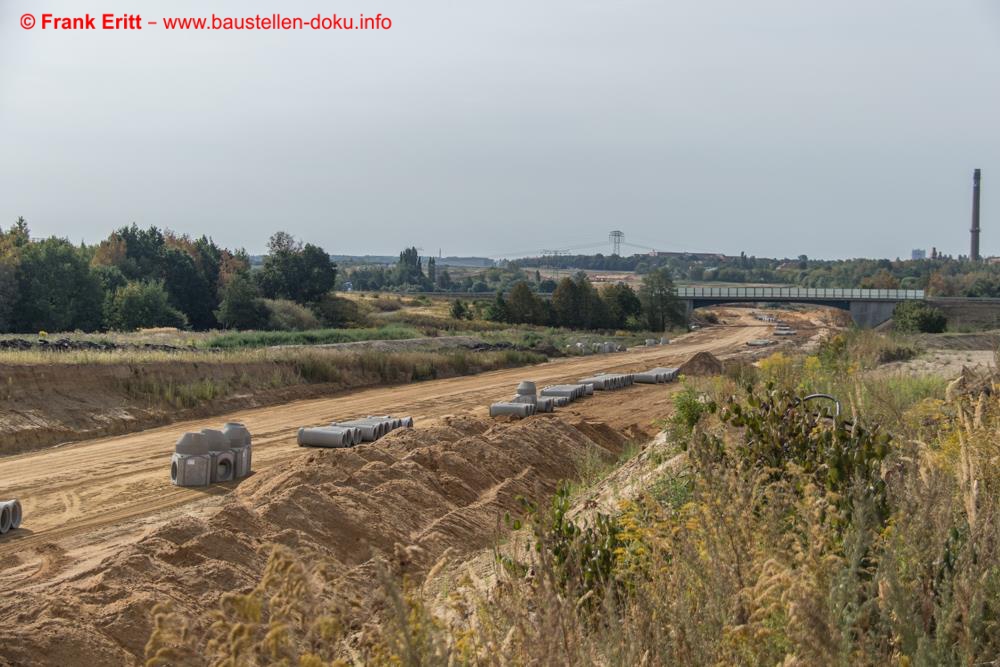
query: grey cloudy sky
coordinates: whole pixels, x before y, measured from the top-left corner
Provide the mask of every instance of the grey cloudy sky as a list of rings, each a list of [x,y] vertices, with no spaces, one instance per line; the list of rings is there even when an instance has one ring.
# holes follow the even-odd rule
[[[36,234],[97,241],[122,224],[156,225],[260,252],[271,232],[282,228],[337,253],[392,253],[411,243],[433,253],[503,256],[603,242],[612,228],[625,231],[627,241],[664,250],[705,250],[773,256],[907,256],[913,246],[967,253],[972,169],[984,169],[983,253],[1000,253],[1000,0],[550,0],[546,1],[360,0],[131,0],[0,0],[0,225],[24,214]],[[394,21],[389,32],[171,32],[149,25],[140,32],[60,32],[19,27],[22,13],[81,14],[139,12],[146,21],[168,16],[386,14]]]

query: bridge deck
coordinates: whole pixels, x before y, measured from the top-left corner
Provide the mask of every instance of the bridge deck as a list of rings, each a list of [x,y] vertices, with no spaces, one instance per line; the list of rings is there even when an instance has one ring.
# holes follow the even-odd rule
[[[887,301],[924,300],[924,290],[862,289],[780,287],[677,287],[677,297],[684,299],[720,299],[774,301],[838,301],[842,300],[861,301]]]

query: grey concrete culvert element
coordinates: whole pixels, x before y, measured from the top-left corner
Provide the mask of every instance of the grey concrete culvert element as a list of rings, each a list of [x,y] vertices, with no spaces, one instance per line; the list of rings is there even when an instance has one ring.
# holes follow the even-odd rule
[[[536,396],[532,395],[530,396],[517,394],[511,398],[510,402],[515,403],[529,404],[533,405],[537,405],[538,399]]]
[[[660,344],[659,343],[657,339],[645,339],[645,345],[648,347],[656,346]]]
[[[571,402],[571,398],[564,396],[556,396],[552,397],[554,406],[557,407],[564,407],[568,406]]]
[[[235,477],[239,479],[248,476],[252,469],[252,439],[250,433],[243,423],[236,422],[229,422],[223,425],[222,431],[229,443],[235,459]]]
[[[189,432],[182,435],[177,441],[171,463],[171,480],[174,485],[188,487],[201,487],[208,486],[211,481],[211,470],[212,462],[207,441],[202,433]]]
[[[236,459],[235,454],[232,449],[223,451],[215,451],[211,452],[211,483],[219,483],[231,481],[235,479],[236,465]]]
[[[526,403],[507,403],[501,402],[490,405],[490,417],[505,416],[512,416],[524,418],[534,414],[534,405]]]
[[[6,534],[11,529],[12,523],[12,516],[11,509],[8,503],[3,503],[0,507],[0,534]]]
[[[650,372],[643,373],[639,373],[635,374],[635,382],[645,384],[656,384],[660,383],[660,380],[658,374]]]
[[[297,441],[299,446],[331,448],[348,448],[354,446],[353,431],[347,428],[329,427],[317,427],[309,428],[303,427],[298,430]]]
[[[518,385],[516,391],[517,395],[526,395],[535,396],[537,393],[537,388],[535,382],[528,380],[523,380]]]
[[[414,420],[411,416],[407,416],[402,418],[403,428],[413,428],[414,424]]]
[[[582,383],[584,387],[584,396],[592,396],[595,391],[593,383]]]
[[[666,337],[662,337],[660,340],[660,344],[662,345],[666,345],[670,343],[670,340]]]
[[[213,429],[203,429],[201,432],[208,446],[211,459],[210,474],[212,483],[227,482],[235,479],[236,465],[236,458],[230,444],[229,440],[221,430]]]

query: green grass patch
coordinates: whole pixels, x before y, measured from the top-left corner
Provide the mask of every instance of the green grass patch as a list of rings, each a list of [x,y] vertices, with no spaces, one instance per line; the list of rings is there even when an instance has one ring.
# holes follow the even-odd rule
[[[205,347],[221,349],[251,348],[284,345],[311,345],[345,343],[376,340],[400,340],[420,337],[422,333],[413,327],[398,325],[388,325],[377,328],[331,329],[320,329],[301,331],[255,331],[227,333],[209,339],[201,344]]]

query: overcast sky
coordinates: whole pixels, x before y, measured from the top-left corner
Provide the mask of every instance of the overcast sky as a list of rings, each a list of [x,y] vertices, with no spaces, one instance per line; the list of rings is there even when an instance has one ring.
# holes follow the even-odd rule
[[[155,225],[257,252],[278,228],[339,253],[389,254],[414,244],[427,254],[507,256],[595,244],[606,252],[608,231],[623,230],[626,242],[668,250],[704,250],[765,256],[908,257],[912,247],[967,254],[973,168],[984,169],[983,253],[1000,255],[1000,0],[514,0],[254,1],[214,0],[0,0],[0,225],[6,228],[18,214],[27,217],[34,233],[95,242],[123,224]],[[145,22],[171,16],[385,14],[394,22],[387,32],[168,32],[160,25],[133,32],[58,32],[40,29],[41,13],[79,15],[139,12]],[[40,22],[30,31],[19,26],[26,11]]]

